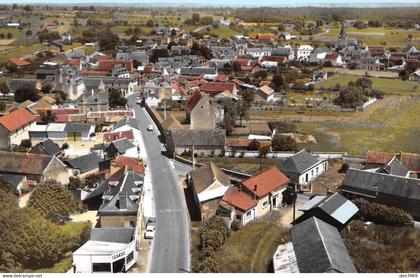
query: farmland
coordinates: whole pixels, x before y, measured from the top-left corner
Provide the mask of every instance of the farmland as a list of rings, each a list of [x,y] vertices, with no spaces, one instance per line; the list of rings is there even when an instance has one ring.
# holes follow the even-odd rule
[[[396,94],[398,95],[403,94],[407,94],[420,95],[420,88],[418,83],[409,81],[405,81],[397,79],[391,79],[371,77],[370,78],[372,81],[372,85],[374,89],[382,90],[387,94]],[[337,84],[343,86],[347,85],[351,81],[355,81],[360,77],[348,75],[335,75],[327,80],[319,83],[315,85],[315,89],[329,88],[333,88]]]
[[[336,121],[312,123],[298,123],[298,129],[302,132],[306,132],[314,135],[317,141],[317,145],[300,145],[314,151],[345,151],[355,154],[363,154],[369,150],[393,152],[401,151],[412,152],[416,152],[419,150],[420,126],[420,97],[402,97],[394,96],[389,99],[378,109],[370,113],[362,114],[346,121]]]

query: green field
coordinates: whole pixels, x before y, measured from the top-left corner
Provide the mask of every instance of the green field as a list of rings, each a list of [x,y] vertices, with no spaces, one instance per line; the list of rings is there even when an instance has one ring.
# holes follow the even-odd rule
[[[356,38],[363,41],[367,45],[381,45],[390,46],[405,47],[409,42],[407,38],[411,34],[413,38],[412,42],[417,43],[420,39],[420,31],[412,30],[395,29],[381,28],[368,28],[364,29],[348,28],[347,31],[347,36],[350,37]],[[336,27],[331,29],[329,33],[325,34],[324,37],[332,37],[337,38],[340,31],[341,27]]]
[[[384,93],[389,94],[411,94],[420,95],[420,87],[418,82],[409,81],[405,81],[398,79],[374,78],[370,78],[373,84],[373,88],[384,91]],[[350,81],[354,81],[361,77],[346,75],[335,75],[335,76],[328,78],[328,80],[318,83],[315,86],[316,89],[327,88],[333,88],[337,83],[343,86],[347,85]]]
[[[420,97],[409,97],[401,102],[397,100],[386,104],[381,108],[366,116],[354,121],[314,123],[297,123],[298,130],[302,132],[306,132],[315,136],[318,144],[308,145],[303,144],[299,147],[304,147],[313,151],[345,151],[354,154],[363,154],[370,150],[378,151],[395,152],[401,151],[410,152],[418,152],[420,145],[419,141],[420,135]]]

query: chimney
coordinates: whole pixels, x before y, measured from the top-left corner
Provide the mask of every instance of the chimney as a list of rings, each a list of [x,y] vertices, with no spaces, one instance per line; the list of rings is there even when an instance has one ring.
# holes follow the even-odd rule
[[[257,185],[254,185],[254,192],[258,191],[257,190]]]

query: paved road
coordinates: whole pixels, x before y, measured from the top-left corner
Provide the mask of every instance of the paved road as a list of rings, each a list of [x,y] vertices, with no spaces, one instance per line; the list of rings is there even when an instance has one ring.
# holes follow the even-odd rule
[[[155,204],[156,218],[156,230],[152,248],[152,253],[150,265],[150,272],[159,273],[165,273],[184,272],[190,270],[189,244],[189,224],[187,219],[188,215],[183,194],[178,186],[178,180],[173,167],[168,158],[161,154],[161,144],[158,138],[158,132],[156,128],[152,131],[146,131],[147,125],[153,124],[144,109],[135,104],[135,95],[128,97],[128,102],[134,109],[136,118],[142,133],[142,137],[146,146],[146,151],[148,159],[148,166],[150,170],[153,186],[153,192]]]

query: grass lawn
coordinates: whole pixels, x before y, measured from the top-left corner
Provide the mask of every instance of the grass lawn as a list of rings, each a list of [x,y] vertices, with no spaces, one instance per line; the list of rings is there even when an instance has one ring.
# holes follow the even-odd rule
[[[234,36],[235,35],[240,34],[234,30],[233,29],[223,25],[219,25],[219,27],[215,28],[211,28],[210,31],[205,30],[205,31],[202,32],[203,35],[214,34],[221,38],[230,38]]]
[[[64,258],[58,262],[53,265],[52,267],[39,269],[28,269],[23,272],[47,273],[64,273],[71,269],[72,265],[72,252],[67,252]],[[82,235],[86,228],[91,226],[87,223],[67,223],[64,225],[59,226],[65,233],[71,237],[77,239],[81,239]]]
[[[42,44],[40,43],[36,43],[31,46],[20,46],[16,48],[11,51],[5,53],[0,57],[0,61],[7,61],[11,59],[20,58],[27,55],[31,54],[36,51],[42,48]]]
[[[395,102],[388,103],[381,108],[375,111],[366,117],[361,117],[354,121],[313,123],[297,123],[299,131],[308,133],[316,137],[317,144],[311,145],[302,144],[300,147],[304,147],[313,151],[346,151],[352,154],[356,154],[363,155],[369,150],[391,152],[396,152],[400,151],[409,152],[419,152],[420,124],[420,97],[408,97],[402,101],[398,101],[398,96]]]
[[[372,80],[373,88],[384,91],[384,93],[389,94],[413,94],[420,95],[420,87],[418,82],[409,81],[405,81],[398,79],[393,79],[379,78],[373,77],[375,78],[369,78]],[[335,75],[325,81],[316,84],[315,87],[316,89],[327,88],[333,88],[337,83],[343,86],[347,85],[351,81],[355,81],[360,77],[349,75]]]
[[[288,240],[288,235],[287,230],[271,222],[265,221],[259,221],[247,225],[238,231],[232,233],[220,250],[215,254],[216,259],[217,257],[221,273],[265,273],[269,271],[274,252],[278,245],[286,243]]]

